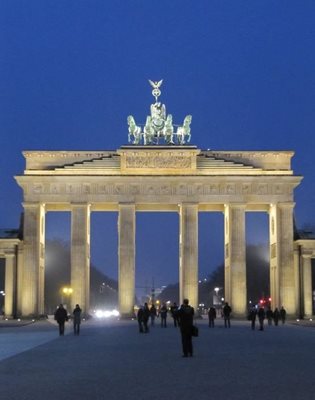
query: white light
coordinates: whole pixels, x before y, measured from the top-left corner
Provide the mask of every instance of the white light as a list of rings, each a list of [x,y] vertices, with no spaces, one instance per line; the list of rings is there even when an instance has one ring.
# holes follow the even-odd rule
[[[312,321],[312,318],[308,319],[311,321]]]
[[[96,310],[95,312],[95,316],[98,318],[108,318],[113,316],[118,317],[119,315],[119,314],[118,310],[114,309],[110,311],[108,310]]]
[[[18,320],[19,321],[21,321],[20,317]]]
[[[98,318],[102,318],[103,316],[103,312],[101,310],[97,310],[95,313],[96,317]]]
[[[298,322],[301,320],[297,319],[295,320]]]

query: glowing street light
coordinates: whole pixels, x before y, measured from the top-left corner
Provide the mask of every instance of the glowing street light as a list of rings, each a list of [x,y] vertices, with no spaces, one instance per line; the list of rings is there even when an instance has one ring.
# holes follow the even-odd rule
[[[63,287],[62,290],[62,305],[64,302],[64,295],[70,297],[73,292],[73,289],[70,287]]]

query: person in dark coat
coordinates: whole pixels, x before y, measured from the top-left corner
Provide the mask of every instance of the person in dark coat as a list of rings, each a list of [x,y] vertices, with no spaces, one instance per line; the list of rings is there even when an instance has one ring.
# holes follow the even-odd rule
[[[62,336],[64,335],[65,321],[68,321],[68,317],[67,312],[63,306],[63,304],[60,304],[56,311],[54,315],[54,318],[57,322],[59,326],[59,335]]]
[[[166,329],[167,325],[166,323],[167,317],[167,313],[168,311],[165,303],[163,303],[162,307],[160,309],[161,323],[161,327],[165,327]]]
[[[282,324],[284,324],[286,319],[286,311],[283,306],[282,306],[280,310],[280,318],[282,322]]]
[[[150,309],[150,312],[151,326],[154,326],[155,319],[157,315],[157,310],[154,304],[153,303]]]
[[[177,327],[178,325],[178,317],[177,315],[178,307],[176,303],[175,301],[171,307],[171,313],[174,323],[174,327]]]
[[[278,309],[279,308],[275,308],[274,312],[273,313],[273,317],[275,326],[278,326],[278,322],[280,317],[280,313]]]
[[[264,326],[265,312],[264,308],[261,305],[257,313],[260,327],[259,330],[262,331],[264,330]]]
[[[266,312],[266,317],[268,321],[268,325],[272,325],[273,313],[270,306],[269,306]]]
[[[180,329],[182,342],[183,353],[183,357],[193,356],[192,333],[194,311],[194,307],[189,306],[189,299],[184,299],[183,303],[177,312]]]
[[[251,329],[254,330],[255,330],[255,326],[256,320],[257,311],[255,306],[254,306],[250,309],[249,314],[249,318],[248,318],[251,322]]]
[[[73,319],[74,335],[79,335],[80,333],[81,315],[82,310],[81,309],[79,305],[80,304],[76,304],[76,305],[73,311]]]
[[[148,325],[148,321],[150,316],[150,310],[147,303],[145,303],[144,306],[143,310],[143,314],[142,318],[143,322],[144,333],[148,333],[149,331]]]
[[[137,315],[137,319],[139,328],[139,332],[142,333],[144,332],[143,325],[143,317],[144,311],[142,307],[141,306],[138,310]]]
[[[232,310],[228,303],[229,302],[226,302],[223,308],[223,312],[224,322],[225,328],[230,328],[230,317]]]
[[[216,309],[214,307],[210,307],[208,311],[209,327],[213,327],[214,329],[214,321],[216,318]]]

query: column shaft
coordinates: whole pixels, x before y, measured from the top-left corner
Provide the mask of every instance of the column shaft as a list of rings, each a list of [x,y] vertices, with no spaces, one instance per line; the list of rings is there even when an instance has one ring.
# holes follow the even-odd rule
[[[198,204],[182,204],[180,207],[180,261],[179,265],[180,269],[179,274],[180,296],[180,302],[182,303],[183,299],[187,298],[192,306],[196,309],[198,306]]]
[[[230,204],[225,206],[225,300],[230,303],[234,315],[239,316],[244,316],[247,310],[247,298],[246,275],[246,251],[245,228],[245,204]]]
[[[312,277],[311,262],[311,258],[309,257],[302,257],[303,279],[303,290],[304,312],[304,316],[309,317],[313,315],[313,305],[312,284]]]
[[[16,311],[16,315],[21,317],[22,313],[22,303],[23,283],[23,273],[24,265],[23,267],[24,261],[24,246],[22,241],[18,246],[17,268],[17,294]]]
[[[76,304],[79,304],[84,314],[89,314],[90,282],[90,204],[72,204],[71,221],[71,287],[73,291],[71,295],[71,300],[67,301],[68,305],[71,304],[71,311],[73,310]]]
[[[15,254],[6,254],[5,261],[6,259],[5,268],[5,298],[4,311],[6,317],[13,317],[15,313],[16,289],[16,258]]]
[[[24,262],[23,277],[22,298],[21,307],[23,316],[36,316],[44,314],[44,271],[45,251],[44,247],[45,235],[45,208],[43,204],[37,203],[24,203]]]
[[[294,203],[280,203],[270,207],[270,262],[271,270],[270,277],[272,304],[273,307],[284,307],[289,315],[299,315],[299,308],[296,295],[296,275],[294,269],[293,227],[293,211]]]
[[[119,310],[122,317],[128,317],[133,316],[135,299],[135,204],[119,204],[118,230],[119,246],[118,252],[119,264],[119,274],[118,278],[119,288]]]

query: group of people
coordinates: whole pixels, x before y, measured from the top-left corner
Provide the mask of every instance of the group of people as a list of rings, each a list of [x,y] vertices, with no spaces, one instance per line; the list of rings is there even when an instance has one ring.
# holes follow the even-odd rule
[[[229,328],[231,327],[231,323],[230,321],[231,317],[232,309],[228,302],[227,301],[224,305],[224,306],[222,309],[222,316],[224,320],[224,326],[225,328]],[[209,308],[208,312],[209,326],[210,328],[214,328],[215,324],[215,320],[217,316],[217,314],[216,310],[213,306]]]
[[[259,325],[259,330],[263,331],[264,329],[264,321],[267,317],[268,325],[272,325],[272,321],[273,321],[275,326],[278,326],[279,321],[281,321],[283,325],[284,324],[286,320],[286,311],[283,306],[280,309],[276,308],[273,312],[271,308],[272,307],[268,307],[266,311],[265,310],[263,306],[261,305],[257,310],[256,306],[252,307],[250,311],[249,310],[248,318],[251,322],[251,330],[255,330],[256,321],[256,317],[258,317]]]
[[[144,306],[139,308],[137,314],[137,319],[139,327],[139,333],[148,333],[149,329],[148,325],[150,319],[150,324],[152,327],[155,326],[155,319],[160,316],[161,322],[161,327],[166,329],[167,325],[167,320],[168,312],[170,311],[174,326],[176,327],[179,325],[178,321],[178,317],[177,313],[178,309],[176,302],[174,302],[169,311],[166,304],[167,303],[163,303],[159,310],[158,310],[153,303],[149,309],[148,303],[145,303]]]
[[[66,309],[64,308],[63,304],[60,304],[56,311],[54,315],[54,319],[57,321],[59,328],[59,334],[60,336],[64,336],[65,324],[65,322],[69,320],[68,314]],[[80,304],[77,304],[74,309],[72,314],[73,316],[73,323],[74,335],[79,335],[80,333],[81,315],[82,311],[79,305]]]
[[[175,327],[179,326],[181,334],[183,353],[183,357],[192,357],[193,355],[192,334],[193,336],[193,326],[194,308],[189,305],[189,300],[184,298],[183,303],[179,308],[175,302],[170,309],[171,314]],[[143,307],[140,307],[137,313],[137,319],[140,333],[149,333],[148,323],[151,318],[151,326],[154,326],[155,317],[160,316],[161,318],[161,328],[167,328],[167,323],[166,323],[168,311],[166,304],[162,304],[158,314],[156,307],[153,304],[150,309],[146,302]]]

